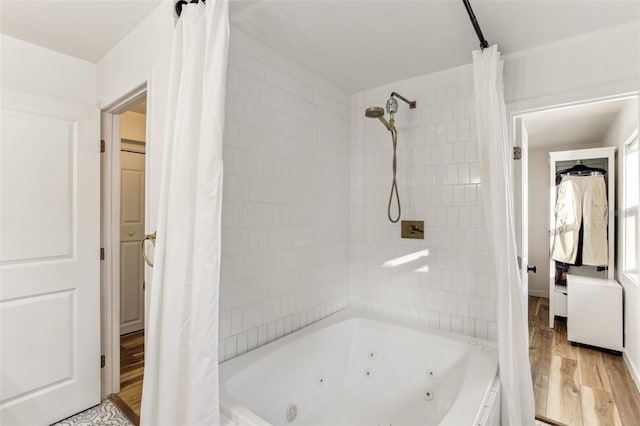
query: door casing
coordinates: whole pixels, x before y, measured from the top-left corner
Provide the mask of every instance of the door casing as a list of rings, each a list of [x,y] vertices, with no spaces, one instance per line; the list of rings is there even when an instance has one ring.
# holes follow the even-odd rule
[[[146,81],[126,94],[113,104],[103,110],[101,114],[101,137],[105,144],[105,151],[101,157],[101,246],[104,250],[105,257],[101,264],[101,295],[102,325],[101,330],[102,353],[105,358],[105,365],[102,371],[102,398],[120,392],[120,195],[120,152],[121,148],[120,127],[120,115],[149,96]],[[145,224],[149,223],[148,194],[148,185],[145,185]],[[145,181],[149,174],[150,152],[145,155]],[[145,294],[145,317],[148,304],[148,296]],[[149,119],[147,119],[147,136],[149,133]]]

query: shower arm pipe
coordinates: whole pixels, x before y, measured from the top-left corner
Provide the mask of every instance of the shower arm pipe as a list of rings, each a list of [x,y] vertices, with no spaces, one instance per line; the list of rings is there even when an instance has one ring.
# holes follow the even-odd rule
[[[475,31],[480,43],[480,48],[483,49],[489,47],[489,45],[484,36],[475,15],[471,6],[468,0],[462,0],[468,13],[470,19]]]
[[[378,118],[388,130],[393,132],[393,129],[395,129],[394,125],[395,121],[393,117],[392,116],[388,122],[383,116],[379,117]]]
[[[398,98],[408,104],[410,109],[415,109],[416,107],[416,101],[411,101],[394,91],[395,92],[392,92],[390,96]]]

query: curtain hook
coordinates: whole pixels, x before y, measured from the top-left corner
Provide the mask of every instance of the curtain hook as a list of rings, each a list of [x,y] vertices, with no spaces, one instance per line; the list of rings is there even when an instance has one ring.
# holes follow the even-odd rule
[[[175,4],[175,10],[179,18],[181,16],[182,10],[183,5],[187,5],[187,1],[183,0],[178,0]]]

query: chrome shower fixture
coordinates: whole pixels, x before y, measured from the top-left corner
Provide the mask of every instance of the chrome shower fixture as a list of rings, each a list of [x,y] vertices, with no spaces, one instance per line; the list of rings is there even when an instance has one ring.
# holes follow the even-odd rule
[[[409,109],[416,109],[416,101],[410,101],[404,97],[393,91],[386,103],[386,111],[391,116],[388,122],[384,117],[385,109],[376,106],[367,108],[365,111],[365,116],[369,118],[378,118],[385,126],[390,131],[395,130],[394,125],[394,115],[398,110],[398,103],[397,98],[405,102],[409,105]]]
[[[395,127],[395,122],[394,115],[398,110],[398,103],[396,97],[409,104],[410,109],[416,109],[416,101],[410,101],[397,93],[393,91],[386,103],[386,110],[390,117],[388,121],[384,118],[385,110],[381,107],[370,107],[365,110],[365,116],[369,118],[376,118],[380,120],[387,129],[391,132],[393,148],[393,159],[392,166],[393,176],[391,190],[388,205],[388,218],[392,223],[396,223],[400,220],[401,214],[401,208],[396,179],[397,169],[397,157],[396,153],[397,143],[397,131]],[[391,215],[391,205],[394,197],[394,192],[398,208],[397,216],[394,220]]]
[[[387,100],[386,105],[386,111],[391,115],[395,114],[398,110],[398,103],[396,99],[392,96]]]

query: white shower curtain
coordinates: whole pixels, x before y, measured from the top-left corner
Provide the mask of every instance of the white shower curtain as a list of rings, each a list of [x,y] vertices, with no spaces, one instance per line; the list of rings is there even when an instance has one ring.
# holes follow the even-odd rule
[[[503,66],[497,46],[493,45],[482,51],[473,51],[477,130],[479,147],[482,185],[484,197],[484,216],[495,266],[497,293],[497,317],[500,375],[502,390],[502,424],[511,426],[522,425],[533,425],[535,415],[533,391],[528,351],[528,326],[526,312],[526,291],[521,280],[517,260],[513,205],[512,161],[503,86]]]
[[[222,160],[226,77],[229,31],[227,1],[209,0],[206,5],[202,3],[185,5],[174,32],[170,77],[163,169],[158,217],[157,240],[152,284],[146,290],[151,292],[145,346],[145,363],[140,425],[215,425],[220,424],[218,390],[218,314],[221,208],[223,171]]]

